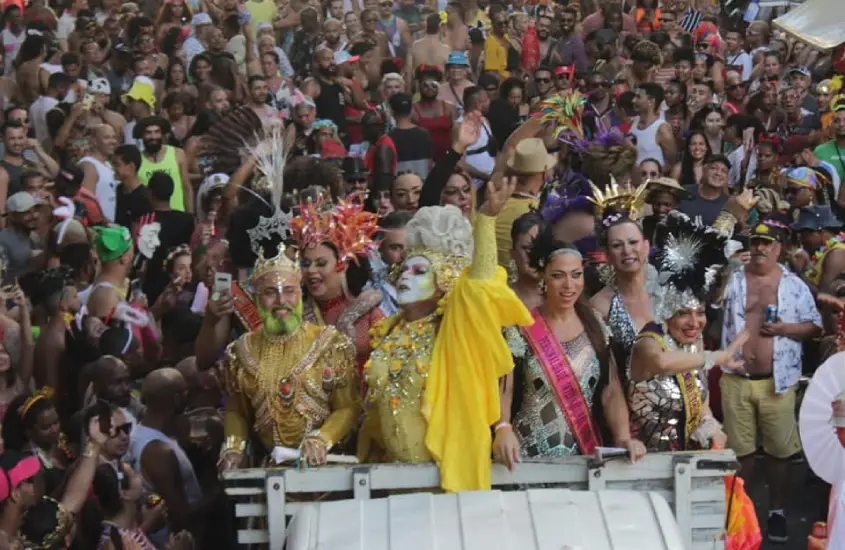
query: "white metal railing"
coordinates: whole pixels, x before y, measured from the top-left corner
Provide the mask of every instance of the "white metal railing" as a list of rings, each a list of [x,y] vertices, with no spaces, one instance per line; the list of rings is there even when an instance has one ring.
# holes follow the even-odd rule
[[[650,491],[662,495],[672,508],[688,550],[725,550],[721,539],[726,507],[723,476],[733,474],[738,467],[733,451],[724,451],[649,454],[636,464],[630,464],[624,459],[602,460],[595,457],[568,457],[551,461],[521,462],[513,473],[498,464],[492,467],[492,484],[494,489],[513,490],[551,486],[570,489],[599,491],[604,489]],[[360,499],[376,498],[390,492],[439,489],[439,471],[435,464],[362,464],[336,466],[332,465],[305,470],[289,468],[247,469],[225,472],[224,479],[227,494],[235,500],[236,515],[245,525],[238,532],[239,545],[267,544],[271,550],[281,550],[284,545],[288,518],[297,512],[298,502],[313,501],[318,494],[323,499],[351,498]]]

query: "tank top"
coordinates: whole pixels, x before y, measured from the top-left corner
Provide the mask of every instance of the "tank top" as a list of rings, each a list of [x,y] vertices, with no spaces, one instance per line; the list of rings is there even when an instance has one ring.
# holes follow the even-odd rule
[[[12,164],[4,160],[0,159],[0,166],[6,170],[8,174],[8,183],[7,196],[9,197],[18,192],[23,190],[21,183],[21,178],[24,166],[26,166],[25,162],[21,165]]]
[[[495,156],[490,153],[490,141],[494,139],[490,130],[488,121],[483,118],[481,131],[478,138],[465,152],[465,162],[469,165],[483,173],[492,174],[495,167]],[[473,183],[476,188],[482,186],[486,181],[474,178]],[[463,121],[462,117],[458,122]]]
[[[4,75],[8,77],[13,77],[15,72],[13,63],[23,42],[27,35],[26,31],[22,30],[20,34],[16,35],[7,28],[2,30],[2,41],[4,49]],[[7,6],[10,4],[3,4]]]
[[[176,441],[160,431],[141,424],[133,428],[131,436],[129,449],[125,457],[128,464],[137,472],[143,473],[141,467],[141,457],[144,449],[151,441],[162,441],[174,451],[178,462],[186,501],[191,505],[202,499],[202,490],[196,477],[193,466],[185,453]],[[149,536],[150,540],[158,547],[163,547],[168,537],[167,527]],[[155,492],[144,476],[142,483],[145,496]]]
[[[638,129],[639,119],[639,115],[632,119],[630,134],[636,137],[637,143],[637,158],[636,163],[639,164],[644,160],[651,158],[657,160],[661,166],[665,166],[665,159],[661,147],[656,141],[657,133],[660,127],[665,121],[662,117],[658,117],[653,123],[644,129]]]
[[[424,117],[421,112],[418,104],[414,104],[414,111],[417,116],[417,122],[420,127],[428,131],[432,139],[434,147],[433,161],[438,161],[450,147],[452,141],[451,136],[453,123],[451,118],[445,108],[443,101],[438,101],[441,115],[432,117]]]
[[[142,155],[142,161],[139,173],[139,179],[144,185],[148,185],[149,180],[153,173],[158,171],[162,171],[170,175],[174,183],[174,188],[173,193],[170,199],[170,208],[177,211],[185,211],[181,175],[177,159],[176,150],[173,146],[164,146],[165,153],[160,162],[154,162],[149,159],[146,154]]]
[[[116,209],[116,192],[117,184],[114,170],[110,163],[103,162],[91,156],[82,157],[79,162],[88,162],[96,169],[98,178],[95,189],[95,193],[103,214],[109,222],[114,222]]]
[[[385,23],[380,19],[377,20],[376,25],[377,30],[385,33],[388,39],[388,44],[391,55],[404,59],[404,52],[402,47],[401,36],[399,32],[398,17],[394,15],[391,19],[390,23]]]

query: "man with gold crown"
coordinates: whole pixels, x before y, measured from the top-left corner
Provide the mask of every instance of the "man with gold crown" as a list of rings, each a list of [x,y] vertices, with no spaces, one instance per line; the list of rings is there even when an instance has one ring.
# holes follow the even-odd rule
[[[229,397],[224,420],[226,438],[220,456],[220,466],[223,470],[237,468],[242,464],[247,441],[252,434],[263,447],[266,454],[277,448],[300,448],[303,459],[311,466],[325,463],[328,450],[348,435],[359,415],[358,382],[354,360],[355,350],[351,341],[331,326],[318,326],[304,322],[300,266],[286,255],[284,245],[280,245],[277,256],[265,260],[261,252],[250,280],[262,327],[243,335],[227,347],[222,367],[224,385]]]
[[[504,269],[497,266],[495,218],[513,191],[515,181],[489,184],[485,202],[476,216],[474,229],[460,210],[453,206],[421,208],[406,227],[406,259],[398,269],[396,287],[401,312],[377,323],[372,330],[373,353],[363,369],[367,388],[365,421],[358,438],[359,459],[373,461],[379,459],[408,463],[436,461],[440,469],[442,487],[449,491],[490,489],[491,428],[500,417],[498,379],[513,369],[513,360],[501,331],[504,326],[532,324],[531,315],[509,287]]]

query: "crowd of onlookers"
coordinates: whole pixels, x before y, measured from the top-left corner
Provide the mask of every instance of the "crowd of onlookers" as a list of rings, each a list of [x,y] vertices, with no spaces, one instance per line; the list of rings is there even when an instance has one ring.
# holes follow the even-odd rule
[[[198,0],[153,1],[71,0],[64,4],[6,2],[2,16],[0,188],[0,409],[3,449],[0,459],[0,548],[232,548],[236,525],[218,474],[217,458],[224,439],[221,384],[194,346],[205,316],[219,314],[208,300],[217,272],[245,273],[255,262],[246,233],[260,217],[238,194],[254,184],[254,161],[238,156],[244,141],[263,128],[279,126],[288,150],[284,190],[295,199],[318,191],[335,198],[358,192],[381,218],[380,251],[387,266],[402,258],[404,225],[422,204],[453,204],[471,214],[488,180],[498,174],[519,143],[540,136],[558,164],[534,169],[527,149],[517,189],[497,221],[500,264],[511,266],[512,286],[527,305],[541,296],[523,248],[540,226],[550,224],[560,238],[573,243],[594,236],[594,216],[586,206],[547,216],[548,196],[569,199],[591,193],[568,149],[533,121],[547,99],[577,89],[583,98],[583,124],[587,135],[617,129],[635,145],[636,154],[620,183],[651,182],[642,238],[648,241],[657,222],[675,209],[712,225],[733,196],[752,188],[758,201],[751,217],[787,211],[793,240],[751,246],[738,259],[755,265],[757,299],[777,302],[786,321],[766,329],[786,343],[757,354],[749,342],[750,371],[773,379],[751,396],[737,384],[710,401],[749,477],[759,448],[766,453],[770,487],[768,533],[775,540],[785,540],[789,461],[801,460],[794,415],[794,389],[803,370],[809,373],[831,348],[821,336],[835,334],[833,311],[806,299],[810,291],[836,295],[845,266],[845,243],[834,239],[845,224],[845,95],[840,95],[845,67],[842,50],[820,51],[771,25],[777,8],[762,8],[753,21],[707,0],[541,2],[473,0]],[[735,316],[745,316],[746,287],[733,281],[709,342],[732,341]],[[608,249],[606,264],[623,270],[625,257]],[[634,302],[630,314],[639,327],[649,313]],[[789,289],[777,290],[785,262]],[[823,269],[813,258],[827,252]]]

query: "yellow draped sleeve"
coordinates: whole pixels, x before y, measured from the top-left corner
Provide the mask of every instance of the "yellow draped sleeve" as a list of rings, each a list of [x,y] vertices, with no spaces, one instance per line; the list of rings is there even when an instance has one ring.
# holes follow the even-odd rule
[[[530,313],[509,287],[505,270],[497,265],[494,276],[487,278],[472,278],[471,272],[483,276],[475,267],[465,270],[459,277],[452,292],[447,296],[442,320],[434,346],[423,400],[422,411],[428,423],[425,442],[440,468],[442,488],[448,491],[483,490],[490,488],[491,453],[492,441],[490,428],[500,416],[498,379],[512,370],[514,366],[512,357],[502,332],[502,328],[514,325],[527,326],[533,323]],[[473,265],[482,260],[486,265],[487,244],[495,242],[494,225],[478,219],[475,226],[476,254],[473,258]]]
[[[224,416],[224,431],[226,438],[224,446],[221,450],[221,454],[231,450],[243,451],[249,436],[250,416],[250,407],[245,401],[242,388],[244,372],[234,351],[235,342],[228,345],[226,350],[222,369],[224,386],[229,396],[227,400],[226,409]]]

